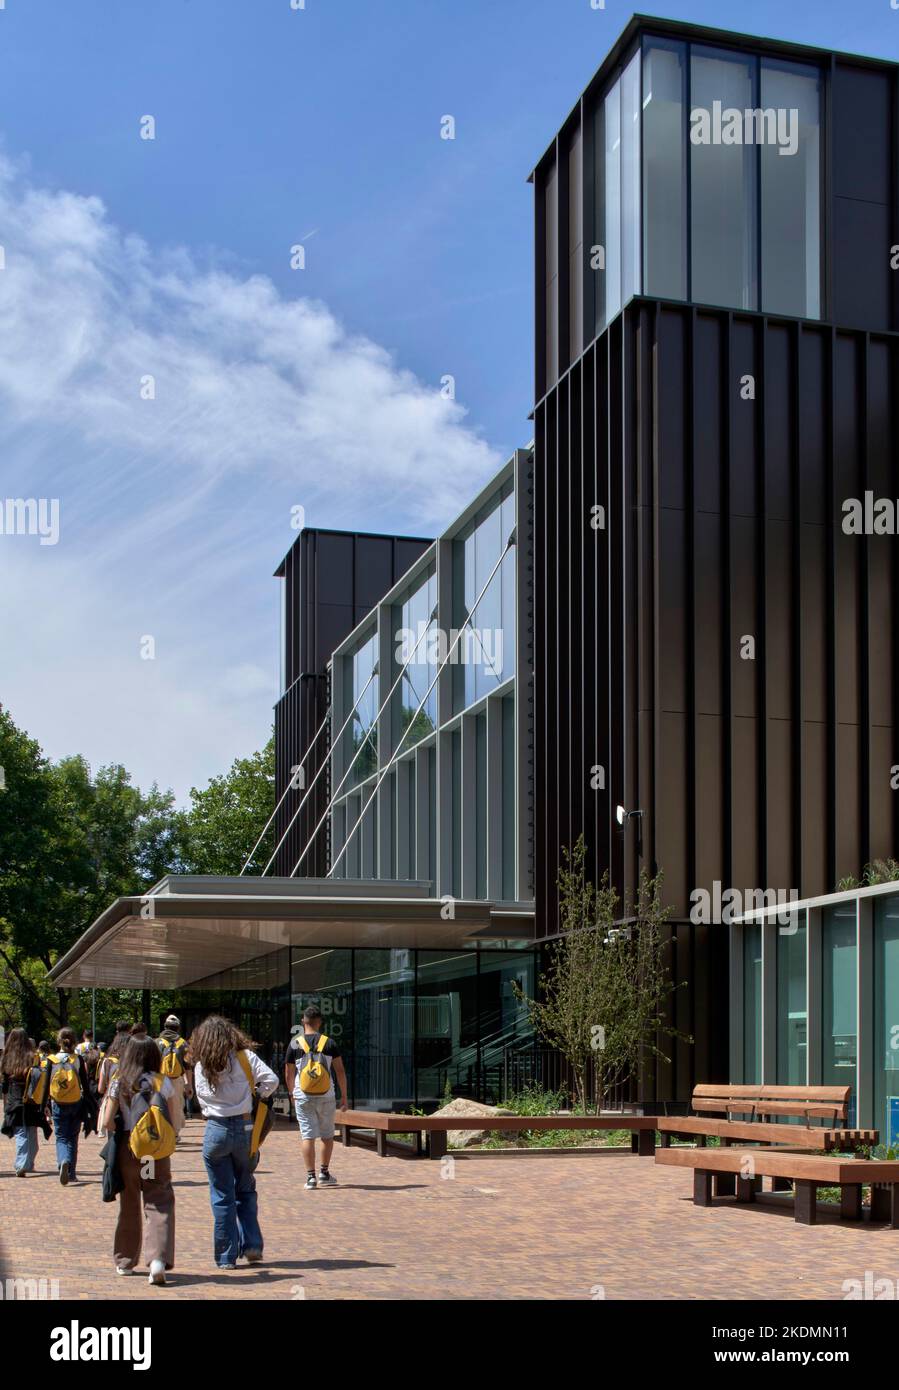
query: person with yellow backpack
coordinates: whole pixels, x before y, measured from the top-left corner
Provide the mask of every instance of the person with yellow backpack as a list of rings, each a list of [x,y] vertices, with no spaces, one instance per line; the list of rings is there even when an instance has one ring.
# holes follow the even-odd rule
[[[285,1079],[288,1091],[292,1091],[300,1130],[301,1146],[307,1172],[305,1188],[311,1190],[338,1185],[330,1170],[330,1160],[334,1144],[336,1107],[335,1074],[341,1090],[341,1110],[347,1110],[348,1085],[343,1061],[336,1043],[323,1032],[321,1012],[315,1005],[309,1005],[302,1014],[303,1032],[292,1039],[285,1058]],[[317,1178],[315,1170],[315,1139],[322,1143],[321,1167]]]
[[[16,1143],[15,1164],[16,1176],[23,1178],[34,1170],[38,1147],[38,1127],[43,1125],[47,1096],[48,1071],[46,1065],[36,1061],[33,1043],[23,1028],[15,1028],[7,1035],[0,1065],[0,1083],[4,1104],[4,1117],[1,1129],[6,1136],[14,1138]]]
[[[88,1077],[83,1059],[76,1053],[76,1039],[71,1027],[62,1027],[57,1034],[57,1052],[48,1057],[49,1075],[49,1098],[56,1143],[56,1153],[60,1184],[64,1186],[76,1181],[79,1133],[88,1094]]]
[[[186,1060],[187,1042],[181,1035],[181,1022],[175,1014],[170,1014],[165,1018],[163,1031],[157,1041],[162,1059],[161,1066],[161,1073],[172,1081],[174,1096],[172,1107],[172,1122],[175,1128],[176,1136],[180,1136],[184,1120],[184,1102],[185,1092],[190,1095],[190,1082],[188,1066]]]
[[[267,1110],[267,1100],[279,1086],[276,1074],[259,1058],[242,1032],[226,1019],[213,1015],[202,1022],[190,1035],[188,1057],[194,1064],[194,1090],[206,1122],[202,1154],[208,1177],[214,1228],[214,1259],[219,1269],[233,1270],[239,1257],[245,1257],[250,1265],[262,1261],[263,1239],[258,1217],[258,1201],[254,1171]]]
[[[117,1275],[131,1275],[140,1261],[142,1251],[149,1270],[149,1284],[163,1286],[174,1263],[175,1221],[175,1196],[172,1184],[170,1160],[176,1141],[172,1115],[174,1092],[171,1080],[161,1074],[161,1057],[158,1045],[153,1039],[132,1037],[126,1045],[103,1102],[100,1125],[115,1141],[118,1182],[119,1212],[114,1237],[114,1261]]]

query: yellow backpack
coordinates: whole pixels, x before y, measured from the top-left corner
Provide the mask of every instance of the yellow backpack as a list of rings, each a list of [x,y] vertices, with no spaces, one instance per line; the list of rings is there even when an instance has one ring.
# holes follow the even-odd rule
[[[25,1104],[30,1104],[43,1108],[48,1100],[49,1066],[49,1058],[39,1058],[31,1067],[26,1080],[23,1099]]]
[[[79,1061],[65,1052],[50,1056],[49,1061],[51,1066],[49,1088],[50,1099],[61,1105],[74,1105],[80,1103],[82,1096]]]
[[[169,1041],[163,1038],[157,1040],[162,1057],[161,1064],[161,1074],[171,1079],[176,1079],[184,1075],[185,1069],[185,1060],[186,1040],[180,1036],[174,1041]]]
[[[307,1055],[299,1075],[300,1089],[304,1094],[315,1095],[323,1095],[331,1090],[331,1076],[330,1071],[322,1056],[324,1048],[330,1039],[322,1033],[313,1051],[304,1035],[299,1035],[298,1042]]]
[[[256,1158],[262,1143],[270,1131],[273,1125],[272,1098],[260,1098],[257,1091],[251,1065],[245,1051],[241,1050],[235,1054],[250,1087],[252,1102],[252,1126],[250,1144],[250,1157]]]
[[[130,1103],[132,1122],[129,1138],[129,1148],[136,1159],[163,1159],[169,1157],[176,1149],[176,1134],[171,1122],[166,1099],[160,1093],[165,1079],[160,1073],[142,1075],[139,1090],[132,1097]]]

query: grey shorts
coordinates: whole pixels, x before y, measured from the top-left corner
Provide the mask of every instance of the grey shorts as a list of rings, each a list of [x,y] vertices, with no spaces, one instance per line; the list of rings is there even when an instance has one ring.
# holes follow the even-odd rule
[[[302,1140],[333,1140],[335,1132],[336,1094],[332,1093],[320,1096],[305,1096],[300,1100],[295,1098],[295,1107]]]

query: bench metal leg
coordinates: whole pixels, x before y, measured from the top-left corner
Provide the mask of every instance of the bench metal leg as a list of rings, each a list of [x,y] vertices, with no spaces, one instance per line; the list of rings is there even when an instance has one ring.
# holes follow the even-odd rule
[[[415,1152],[417,1157],[422,1157],[424,1152],[423,1133],[421,1129],[416,1129],[414,1132]]]
[[[871,1190],[871,1221],[884,1221],[889,1223],[892,1229],[899,1229],[899,1187],[895,1184],[874,1184]]]
[[[734,1173],[716,1172],[715,1191],[717,1196],[732,1195],[736,1194],[736,1189],[737,1175]]]
[[[755,1197],[755,1185],[752,1179],[736,1176],[736,1195],[738,1203],[750,1203],[754,1201]]]
[[[378,1157],[386,1157],[388,1153],[387,1146],[387,1131],[383,1130],[376,1130],[376,1145]]]
[[[817,1213],[816,1204],[817,1185],[807,1180],[796,1180],[795,1185],[795,1208],[794,1213],[796,1222],[811,1225],[816,1224]]]
[[[656,1146],[656,1131],[653,1129],[644,1129],[637,1132],[637,1152],[639,1156],[650,1156],[654,1155]]]
[[[862,1218],[862,1184],[842,1184],[841,1189],[841,1206],[840,1213],[841,1219],[857,1221]]]
[[[631,1131],[631,1152],[635,1154],[638,1152],[638,1131]]]
[[[428,1133],[428,1155],[430,1159],[435,1160],[441,1159],[446,1155],[447,1149],[447,1130],[430,1130]]]
[[[694,1204],[701,1206],[710,1206],[712,1199],[712,1171],[706,1171],[694,1170],[694,1194],[693,1198]]]
[[[351,1147],[351,1128],[348,1124],[341,1127],[341,1138],[343,1146],[347,1148]]]
[[[671,1141],[672,1137],[669,1132],[662,1132],[660,1136],[661,1148],[667,1149],[671,1147]]]
[[[771,1181],[772,1182],[771,1189],[772,1192],[787,1191],[792,1191],[792,1180],[782,1177],[773,1177]]]

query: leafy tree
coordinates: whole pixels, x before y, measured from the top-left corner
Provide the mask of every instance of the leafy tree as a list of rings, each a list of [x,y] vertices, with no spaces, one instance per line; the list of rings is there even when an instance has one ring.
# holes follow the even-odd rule
[[[213,778],[205,789],[191,788],[191,807],[185,816],[183,832],[183,858],[185,871],[199,874],[232,875],[238,874],[274,808],[274,741],[272,737],[263,750],[249,757],[235,760],[228,773]],[[260,874],[271,855],[275,845],[274,829],[270,827],[248,866],[247,874]]]
[[[596,1083],[594,1101],[597,1112],[616,1085],[631,1075],[639,1075],[649,1057],[667,1059],[659,1044],[660,1038],[682,1036],[665,1022],[666,1004],[674,988],[666,963],[662,928],[670,913],[661,902],[661,878],[642,874],[636,900],[623,922],[617,894],[605,877],[598,889],[586,877],[586,846],[581,836],[572,851],[565,849],[558,878],[561,936],[552,948],[548,967],[540,981],[540,1000],[526,999],[532,1023],[539,1035],[562,1052],[574,1072],[578,1102],[585,1108],[589,1105],[589,1074],[592,1061]]]

